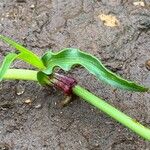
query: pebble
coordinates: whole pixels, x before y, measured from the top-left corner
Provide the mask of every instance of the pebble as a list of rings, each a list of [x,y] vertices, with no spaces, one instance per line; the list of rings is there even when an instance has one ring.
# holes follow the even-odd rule
[[[35,7],[35,5],[33,4],[29,7],[32,9],[36,8]]]
[[[40,104],[38,104],[34,107],[37,109],[41,108],[43,106]]]
[[[25,87],[21,85],[17,85],[16,90],[16,94],[18,95],[22,95],[24,93],[25,89]]]
[[[145,67],[148,68],[146,69],[150,71],[150,59],[145,62]]]
[[[24,103],[29,104],[33,103],[32,102],[31,99],[26,99],[24,102]]]
[[[136,1],[138,2],[133,2],[133,5],[137,6],[141,6],[144,7],[145,5],[146,4],[142,1]]]

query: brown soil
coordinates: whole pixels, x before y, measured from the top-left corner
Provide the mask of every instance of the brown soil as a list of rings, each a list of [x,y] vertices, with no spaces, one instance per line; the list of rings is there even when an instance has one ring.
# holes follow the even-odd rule
[[[100,58],[105,65],[110,69],[128,79],[133,80],[146,86],[150,86],[150,73],[145,66],[145,62],[150,59],[150,5],[149,0],[145,0],[145,6],[134,6],[132,0],[56,0],[0,0],[0,33],[6,35],[23,44],[30,49],[40,55],[49,49],[57,51],[66,47],[70,47],[79,48],[92,54]],[[34,82],[14,81],[7,81],[0,83],[0,150],[150,150],[150,144],[109,117],[78,98],[66,107],[62,109],[56,104],[63,98],[62,94],[54,89],[44,89]],[[109,102],[145,125],[150,126],[150,94],[133,93],[119,90],[114,90],[113,88],[98,81],[84,69],[79,67],[74,69],[70,73],[80,82],[78,83]],[[118,27],[108,27],[97,17],[101,14],[116,16],[120,23]],[[0,41],[0,61],[2,61],[4,55],[12,49],[7,45]],[[17,61],[13,66],[20,68],[30,68],[24,63]],[[25,103],[27,99],[30,103]]]

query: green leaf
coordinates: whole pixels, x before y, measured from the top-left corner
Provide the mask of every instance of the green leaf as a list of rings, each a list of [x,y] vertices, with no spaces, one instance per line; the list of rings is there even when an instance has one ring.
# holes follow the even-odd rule
[[[14,48],[15,48],[22,53],[21,54],[19,57],[19,58],[28,63],[34,66],[35,67],[36,67],[42,70],[42,69],[46,68],[45,67],[39,57],[29,50],[21,45],[10,39],[2,35],[0,35],[0,39],[1,39],[5,42],[9,44]]]
[[[148,91],[148,88],[146,88],[133,82],[129,81],[126,80],[117,75],[106,68],[103,65],[97,58],[87,53],[80,51],[79,49],[67,48],[68,49],[63,49],[62,51],[55,53],[54,53],[50,51],[45,54],[42,58],[42,60],[47,69],[42,72],[46,74],[51,74],[53,71],[54,67],[59,67],[66,71],[69,71],[73,65],[80,65],[84,67],[91,73],[97,77],[99,79],[115,87],[127,90],[143,92]]]
[[[0,69],[0,81],[1,81],[3,77],[9,68],[11,64],[18,56],[17,54],[13,53],[9,53],[4,59],[4,60]]]
[[[37,79],[39,83],[40,84],[44,86],[45,85],[49,83],[50,86],[50,80],[48,76],[44,73],[41,71],[40,70],[37,74]]]

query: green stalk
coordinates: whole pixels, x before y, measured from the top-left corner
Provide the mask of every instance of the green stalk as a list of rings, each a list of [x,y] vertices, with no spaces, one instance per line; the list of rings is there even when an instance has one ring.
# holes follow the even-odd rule
[[[141,124],[128,116],[112,106],[103,100],[94,95],[85,89],[81,87],[78,85],[76,85],[73,89],[73,93],[84,99],[87,102],[91,104],[102,111],[107,114],[113,118],[117,121],[119,122],[133,131],[145,139],[149,141],[150,141],[150,129],[145,127]],[[37,71],[21,69],[9,69],[6,74],[5,73],[4,79],[11,79],[26,80],[30,80],[37,81]]]
[[[7,70],[7,71],[3,78],[5,79],[14,80],[28,80],[37,81],[37,71],[32,70],[20,69],[11,69]]]
[[[149,140],[150,142],[150,129],[145,127],[141,124],[128,116],[112,106],[103,100],[94,95],[85,89],[81,87],[78,85],[76,85],[73,89],[73,93],[74,93],[78,96],[82,98],[87,102],[91,104],[102,111],[110,116],[125,126],[129,128],[145,139]]]

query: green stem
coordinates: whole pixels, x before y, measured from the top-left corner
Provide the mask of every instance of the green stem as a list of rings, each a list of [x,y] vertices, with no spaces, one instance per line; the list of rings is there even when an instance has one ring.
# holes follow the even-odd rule
[[[6,80],[8,79],[11,80],[17,80],[15,79],[20,80],[28,80],[37,81],[37,71],[32,70],[20,69],[9,69],[6,73],[3,78]]]
[[[145,127],[138,122],[128,116],[112,106],[103,100],[94,95],[85,89],[81,87],[78,85],[76,85],[73,89],[73,93],[84,99],[87,102],[91,104],[102,111],[107,114],[113,118],[117,121],[119,122],[133,131],[145,139],[149,140],[150,142],[150,129]],[[11,79],[26,80],[30,80],[37,81],[37,71],[30,70],[18,69],[9,69],[6,74],[5,73],[4,79]]]
[[[129,128],[133,131],[135,132],[142,137],[150,141],[150,129],[145,127],[138,122],[128,116],[112,106],[103,100],[97,97],[88,91],[78,85],[73,88],[73,92],[78,96],[82,98],[87,102],[91,104],[102,111],[110,116],[125,126]]]

